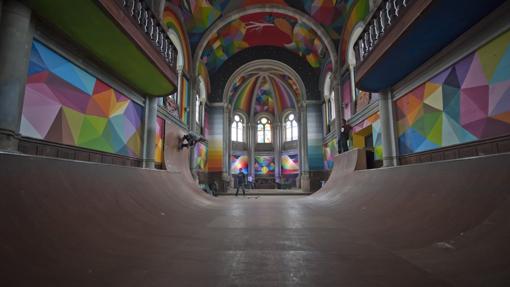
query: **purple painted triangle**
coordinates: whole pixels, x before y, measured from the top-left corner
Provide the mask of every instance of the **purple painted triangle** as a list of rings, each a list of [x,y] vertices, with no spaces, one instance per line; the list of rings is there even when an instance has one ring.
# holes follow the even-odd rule
[[[488,82],[485,75],[483,71],[483,68],[477,55],[475,55],[472,62],[467,75],[466,76],[462,85],[462,88],[470,88],[480,86],[484,86],[488,85]]]
[[[510,124],[491,118],[487,118],[484,125],[482,129],[481,138],[480,136],[481,139],[485,138],[489,138],[510,134]]]
[[[489,86],[483,86],[479,87],[464,89],[461,90],[460,111],[460,120],[461,124],[465,124],[484,118],[488,117],[488,96]]]
[[[64,106],[72,108],[77,111],[82,113],[86,113],[87,106],[89,101],[91,97],[82,91],[69,84],[63,80],[53,75],[50,75],[47,81],[48,86],[54,94]]]
[[[490,94],[489,101],[489,115],[494,116],[510,111],[510,80],[495,84],[490,86],[489,93]]]
[[[470,67],[474,58],[474,54],[471,54],[460,61],[455,65],[457,77],[460,84],[462,86],[467,75]]]
[[[462,127],[478,138],[480,139],[482,136],[485,125],[486,127],[487,122],[487,118],[483,118],[466,124],[463,124]]]
[[[451,68],[448,68],[446,69],[438,74],[439,75],[434,76],[430,81],[430,82],[438,84],[443,84],[445,80],[448,76],[450,74]]]

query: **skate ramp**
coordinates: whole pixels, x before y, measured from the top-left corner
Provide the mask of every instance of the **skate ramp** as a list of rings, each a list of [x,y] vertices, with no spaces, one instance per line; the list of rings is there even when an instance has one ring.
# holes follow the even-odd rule
[[[0,208],[0,269],[3,286],[510,286],[510,260],[508,243],[510,239],[509,195],[510,155],[504,155],[364,171],[361,151],[352,151],[335,157],[335,168],[325,187],[313,195],[296,199],[275,197],[211,198],[200,190],[186,170],[186,149],[180,152],[169,148],[164,155],[169,171],[161,171],[11,154],[0,154],[0,181],[2,185]],[[174,137],[167,128],[167,142]]]

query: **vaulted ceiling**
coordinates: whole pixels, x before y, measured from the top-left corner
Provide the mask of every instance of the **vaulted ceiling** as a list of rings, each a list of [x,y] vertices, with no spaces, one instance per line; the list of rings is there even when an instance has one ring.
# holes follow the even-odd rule
[[[274,46],[286,48],[304,58],[312,68],[319,68],[331,60],[332,53],[336,53],[349,10],[355,0],[167,0],[167,5],[172,5],[180,14],[185,24],[193,53],[198,47],[200,55],[200,59],[206,66],[210,72],[215,72],[227,60],[243,49],[260,46]]]

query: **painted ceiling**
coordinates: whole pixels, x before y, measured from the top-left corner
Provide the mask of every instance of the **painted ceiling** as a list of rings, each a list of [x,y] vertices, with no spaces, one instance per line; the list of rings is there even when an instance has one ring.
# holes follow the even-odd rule
[[[287,75],[280,72],[256,72],[248,73],[238,77],[233,84],[229,92],[229,100],[235,111],[242,111],[248,115],[263,112],[269,113],[274,115],[278,114],[287,109],[296,109],[296,103],[300,100],[301,94],[298,86],[295,80]]]
[[[209,70],[216,70],[226,59],[242,49],[249,47],[268,45],[284,46],[306,58],[311,66],[317,68],[322,64],[320,50],[325,49],[314,31],[300,19],[287,15],[272,13],[257,13],[244,16],[234,20],[222,28],[213,36],[201,57]],[[197,45],[208,28],[224,15],[239,9],[257,5],[270,4],[293,8],[307,14],[323,27],[335,44],[339,42],[343,26],[346,21],[347,12],[354,0],[166,0],[172,5],[178,8],[185,23],[193,52]],[[223,49],[218,49],[219,45],[223,45]]]
[[[284,14],[263,12],[261,13],[255,13],[240,17],[227,24],[211,36],[207,45],[202,54],[201,59],[210,71],[216,71],[223,63],[227,59],[245,48],[257,46],[273,46],[284,47],[292,51],[305,58],[310,65],[315,68],[320,67],[326,55],[325,46],[313,29],[306,24],[291,16]]]

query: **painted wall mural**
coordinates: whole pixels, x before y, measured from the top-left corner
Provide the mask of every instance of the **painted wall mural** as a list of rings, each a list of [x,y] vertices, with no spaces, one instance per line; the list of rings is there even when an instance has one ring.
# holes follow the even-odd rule
[[[441,147],[504,135],[510,133],[510,31],[507,31],[479,49],[443,71],[408,94],[396,101],[400,154],[407,154],[425,151]]]
[[[207,155],[208,149],[207,145],[206,145],[202,143],[197,143],[194,148],[194,152],[193,157],[194,161],[193,165],[194,169],[196,169],[200,171],[205,172],[207,167]]]
[[[208,43],[201,56],[201,59],[210,71],[215,71],[230,57],[236,53],[248,47],[263,46],[275,46],[287,48],[299,55],[303,56],[312,67],[319,68],[324,57],[325,53],[325,46],[312,28],[303,22],[294,17],[284,14],[278,13],[260,12],[239,17],[224,26],[211,36]]]
[[[247,153],[239,153],[235,154],[235,153],[231,155],[231,174],[239,174],[239,170],[241,169],[244,174],[248,174],[249,157],[245,154]]]
[[[255,5],[268,4],[278,5],[285,7],[289,6],[299,10],[309,15],[323,27],[335,42],[340,39],[344,24],[347,20],[347,14],[356,1],[352,0],[251,0],[201,0],[197,1],[177,0],[167,0],[168,5],[174,5],[180,10],[187,28],[192,46],[195,47],[206,30],[211,25],[222,16],[233,11]],[[359,17],[358,7],[354,14]]]
[[[281,155],[281,172],[283,175],[298,174],[299,174],[300,170],[299,165],[299,156],[297,151],[287,152]]]
[[[274,158],[273,156],[261,155],[256,155],[255,158],[255,164],[254,168],[256,176],[257,175],[273,175],[275,172],[275,167]]]
[[[308,140],[308,161],[310,170],[323,170],[323,147],[322,143],[323,135],[322,112],[321,105],[307,105],[307,118]]]
[[[141,157],[141,139],[143,111],[142,107],[128,98],[50,49],[38,41],[34,39],[30,57],[28,76],[25,93],[20,131],[24,136],[111,153],[134,157]]]
[[[160,163],[164,162],[163,161],[163,151],[164,145],[165,125],[165,120],[162,118],[158,116],[157,118],[156,139],[155,158],[155,162]]]
[[[175,12],[177,8],[172,7],[171,4],[167,3],[164,8],[163,15],[163,22],[169,30],[172,30],[176,32],[182,45],[183,51],[182,50],[184,61],[184,68],[183,66],[185,72],[189,73],[190,69],[190,64],[191,60],[189,43],[185,28],[181,24],[182,20],[180,20],[178,16]]]
[[[338,149],[336,139],[334,139],[325,144],[324,143],[323,149],[324,169],[326,170],[330,170],[333,168],[334,164],[334,156],[338,154]]]
[[[255,95],[255,112],[261,112],[275,113],[275,109],[280,112],[286,109],[295,109],[295,103],[300,97],[300,92],[295,81],[290,76],[279,74],[272,74],[250,73],[239,77],[234,83],[229,93],[230,101],[234,102],[233,106],[235,110],[240,110],[250,115],[250,108]],[[297,91],[293,89],[295,84]]]
[[[210,172],[219,172],[223,171],[223,165],[222,161],[223,153],[223,107],[209,107],[207,115],[207,122],[208,130],[207,128],[206,138],[208,139],[209,147],[207,165],[207,170]]]
[[[256,92],[255,103],[255,110],[257,113],[261,112],[265,112],[269,113],[274,114],[275,111],[274,96],[272,87],[270,87],[270,83],[266,77],[262,77],[259,83],[259,86]]]
[[[351,5],[352,6],[351,10],[349,10],[346,22],[345,22],[343,30],[342,38],[340,43],[341,47],[341,53],[339,56],[341,63],[346,63],[345,57],[347,53],[346,53],[350,38],[355,27],[359,22],[364,20],[369,14],[370,10],[369,0],[359,0],[357,1],[353,1]]]

